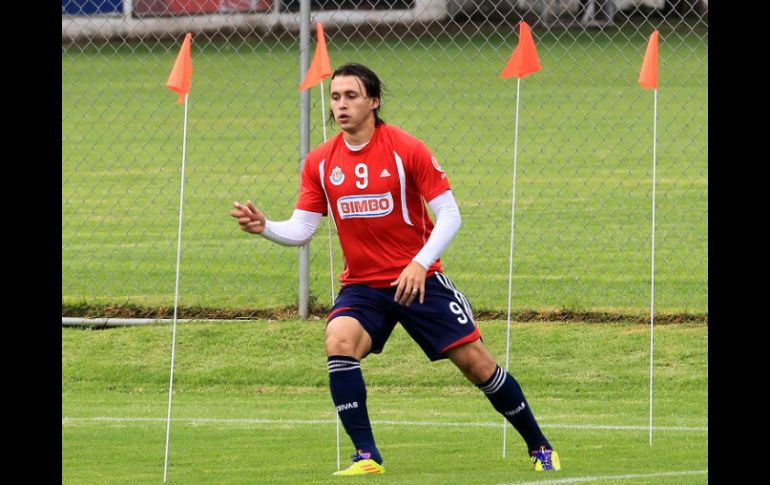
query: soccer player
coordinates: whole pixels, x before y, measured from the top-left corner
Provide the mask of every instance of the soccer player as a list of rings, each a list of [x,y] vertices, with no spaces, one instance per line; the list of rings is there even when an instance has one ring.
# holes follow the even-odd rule
[[[400,323],[431,361],[449,358],[470,382],[476,385],[525,440],[535,470],[560,470],[560,458],[540,429],[518,382],[499,366],[483,344],[468,301],[444,272],[439,258],[461,226],[461,217],[445,172],[425,144],[402,129],[385,123],[379,116],[381,105],[381,82],[373,71],[363,65],[350,63],[335,69],[330,81],[331,113],[342,132],[308,153],[302,172],[298,199],[290,220],[271,221],[249,201],[244,205],[236,201],[230,215],[239,221],[241,229],[285,246],[302,246],[310,240],[324,214],[334,217],[346,265],[340,277],[342,287],[326,320],[325,339],[331,396],[340,419],[355,448],[352,466],[333,475],[384,474],[383,458],[375,442],[367,410],[365,385],[360,363],[368,354],[381,352],[396,323]],[[435,226],[428,214],[424,200],[436,215]]]

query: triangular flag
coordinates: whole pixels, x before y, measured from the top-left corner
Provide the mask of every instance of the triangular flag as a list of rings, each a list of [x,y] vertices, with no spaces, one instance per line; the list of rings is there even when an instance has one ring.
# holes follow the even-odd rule
[[[522,21],[519,24],[520,31],[519,36],[519,42],[501,73],[499,78],[508,78],[513,77],[522,78],[541,69],[540,63],[530,28],[526,22]]]
[[[658,48],[659,34],[656,29],[651,35],[647,46],[638,80],[641,86],[645,89],[658,89]]]
[[[173,66],[165,86],[174,91],[180,94],[177,103],[179,104],[184,103],[185,95],[189,93],[191,82],[193,67],[192,69],[191,50],[191,33],[187,33],[185,37],[181,48]]]
[[[310,66],[299,88],[300,91],[307,89],[319,83],[327,77],[331,76],[332,72],[323,27],[321,22],[317,22],[317,46]]]

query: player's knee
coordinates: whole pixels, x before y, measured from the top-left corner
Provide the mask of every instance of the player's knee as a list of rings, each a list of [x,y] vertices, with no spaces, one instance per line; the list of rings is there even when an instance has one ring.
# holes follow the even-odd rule
[[[333,320],[327,325],[325,333],[325,347],[327,355],[343,355],[355,357],[360,360],[368,351],[365,331],[355,319],[348,317],[338,317]]]
[[[355,347],[355,343],[351,337],[349,336],[337,333],[327,333],[325,337],[325,347],[327,355],[343,355],[354,356]]]

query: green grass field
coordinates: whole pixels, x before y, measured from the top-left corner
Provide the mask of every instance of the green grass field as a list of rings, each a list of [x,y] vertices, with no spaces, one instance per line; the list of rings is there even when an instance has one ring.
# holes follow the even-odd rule
[[[518,166],[513,308],[594,310],[638,314],[649,310],[652,149],[652,93],[639,88],[636,81],[647,32],[593,32],[535,33],[543,70],[522,81]],[[80,49],[72,46],[62,50],[62,304],[132,304],[153,307],[173,305],[183,108],[175,104],[176,95],[163,87],[179,45],[161,44]],[[194,74],[189,117],[180,305],[213,308],[280,308],[296,304],[297,252],[242,233],[227,214],[233,201],[251,198],[273,218],[288,218],[298,190],[298,71],[297,44],[235,39],[227,44],[202,41],[193,45]],[[463,227],[442,259],[446,270],[478,311],[506,309],[515,91],[515,82],[497,77],[517,40],[514,31],[506,35],[441,37],[418,40],[371,40],[364,44],[337,34],[328,40],[332,64],[361,60],[379,72],[387,87],[383,118],[414,133],[429,145],[448,174],[463,216]],[[661,32],[656,253],[656,311],[664,313],[708,313],[708,107],[707,42],[704,35]],[[311,246],[311,291],[318,305],[330,304],[327,228],[325,220]],[[321,116],[318,89],[312,89],[312,145],[321,142]],[[341,255],[334,241],[335,273],[342,271]]]
[[[558,474],[542,475],[531,472],[523,443],[512,427],[508,429],[507,458],[501,459],[502,420],[480,391],[464,380],[447,360],[431,364],[399,326],[382,353],[363,361],[371,417],[387,471],[377,482],[399,484],[519,484],[545,480],[557,483],[700,484],[708,482],[708,326],[700,324],[655,326],[654,422],[653,447],[648,444],[649,383],[649,327],[631,324],[576,324],[530,323],[511,325],[511,372],[518,379],[547,436],[561,453],[563,468]],[[323,321],[262,321],[182,324],[178,325],[168,483],[200,484],[309,483],[365,483],[364,479],[334,480],[330,475],[336,468],[334,411],[328,394],[326,364],[322,343]],[[171,326],[156,325],[102,330],[62,329],[62,484],[162,484],[171,342]],[[480,322],[485,342],[501,363],[505,354],[505,321]],[[342,465],[352,451],[343,432]]]

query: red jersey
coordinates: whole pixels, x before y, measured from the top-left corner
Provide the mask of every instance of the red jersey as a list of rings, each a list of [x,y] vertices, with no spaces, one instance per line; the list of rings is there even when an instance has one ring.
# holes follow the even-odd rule
[[[308,153],[302,170],[300,192],[295,208],[303,210],[326,214],[328,201],[337,228],[345,264],[340,280],[343,285],[359,283],[374,287],[386,287],[395,280],[426,243],[434,227],[424,204],[450,188],[449,181],[439,164],[425,144],[402,129],[386,124],[379,124],[367,145],[361,151],[352,151],[345,145],[342,132]],[[442,269],[439,258],[428,269],[427,277]]]

